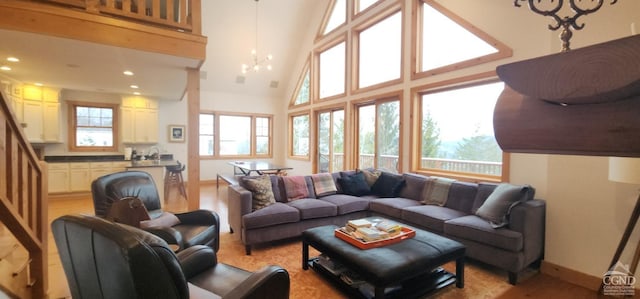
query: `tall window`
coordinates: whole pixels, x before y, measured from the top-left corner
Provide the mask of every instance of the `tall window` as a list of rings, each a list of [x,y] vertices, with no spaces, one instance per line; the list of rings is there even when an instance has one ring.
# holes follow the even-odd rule
[[[117,109],[117,105],[102,104],[94,103],[80,103],[70,102],[70,118],[71,127],[69,139],[70,150],[75,151],[117,151]]]
[[[272,117],[269,115],[249,115],[214,112],[204,112],[200,114],[199,133],[200,147],[199,145],[200,156],[225,157],[263,157],[272,155],[271,143],[272,135]]]
[[[305,158],[309,158],[309,135],[310,131],[309,114],[302,114],[298,115],[290,116],[290,127],[289,132],[291,132],[291,137],[290,154],[292,157]]]
[[[390,171],[397,171],[399,167],[400,139],[400,104],[399,100],[393,100],[391,101],[380,101],[375,103],[363,105],[357,107],[358,115],[358,168],[378,168]]]
[[[332,6],[329,6],[330,10],[325,14],[324,28],[321,35],[324,35],[332,31],[346,22],[347,6],[346,0],[333,0]]]
[[[400,78],[401,72],[402,52],[402,13],[398,11],[360,32],[358,42],[358,80],[358,87],[362,88],[389,81]]]
[[[302,74],[298,81],[295,92],[294,93],[294,97],[291,101],[289,106],[292,107],[310,103],[311,96],[310,91],[310,63],[308,59],[303,69]]]
[[[344,110],[342,109],[323,112],[318,113],[318,147],[317,158],[318,172],[332,172],[344,170]]]
[[[420,162],[419,169],[428,171],[447,172],[451,174],[468,174],[494,177],[499,178],[502,174],[502,152],[495,139],[493,128],[493,110],[498,97],[505,85],[501,82],[492,82],[452,89],[424,93],[420,95],[421,117],[421,129]]]
[[[343,41],[325,50],[319,54],[319,98],[326,98],[332,96],[343,94],[345,91],[345,42]]]

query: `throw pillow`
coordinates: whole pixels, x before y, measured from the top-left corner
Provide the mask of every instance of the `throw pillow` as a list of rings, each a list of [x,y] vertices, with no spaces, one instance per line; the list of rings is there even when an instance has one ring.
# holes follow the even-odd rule
[[[381,175],[381,171],[377,170],[361,169],[363,170],[358,170],[355,172],[362,172],[364,176],[365,180],[369,186],[370,187],[372,187],[380,176]]]
[[[345,175],[337,179],[340,185],[344,194],[348,195],[359,196],[366,195],[370,193],[370,187],[367,183],[362,172],[358,172],[350,175]]]
[[[309,197],[309,191],[307,188],[306,181],[304,176],[283,176],[283,182],[285,187],[285,191],[288,201],[291,201],[299,199]]]
[[[386,172],[381,172],[379,177],[371,188],[372,193],[381,197],[397,197],[398,193],[405,183],[404,179],[401,175],[397,175]]]
[[[245,178],[244,181],[250,192],[252,192],[252,212],[263,208],[275,203],[275,198],[272,190],[271,181],[269,175],[264,175],[254,178]]]
[[[335,194],[337,190],[333,177],[330,173],[320,173],[311,175],[314,187],[315,192],[317,197],[320,197],[328,195]]]
[[[163,227],[171,227],[181,223],[177,216],[171,213],[165,212],[164,211],[161,215],[153,219],[142,221],[140,221],[140,228]]]
[[[493,228],[498,228],[506,226],[508,223],[508,216],[512,208],[521,202],[529,198],[529,195],[532,190],[530,186],[526,185],[522,186],[505,183],[500,183],[494,190],[476,212],[476,215],[490,222]]]
[[[451,184],[456,181],[453,179],[438,177],[430,177],[425,184],[422,194],[423,201],[422,202],[423,204],[444,206],[448,198],[449,189],[450,189]]]

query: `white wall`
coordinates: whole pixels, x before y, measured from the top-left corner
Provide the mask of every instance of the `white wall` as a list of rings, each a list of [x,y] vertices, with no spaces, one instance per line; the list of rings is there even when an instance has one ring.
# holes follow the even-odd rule
[[[607,178],[608,158],[602,157],[519,154],[512,154],[510,180],[514,183],[528,183],[536,187],[538,197],[547,200],[547,225],[545,258],[548,262],[591,275],[599,277],[606,271],[633,207],[638,187],[610,182]],[[498,65],[559,52],[560,48],[559,32],[552,32],[546,29],[552,20],[532,13],[524,2],[521,8],[513,7],[513,1],[466,1],[442,0],[438,2],[513,49],[513,57],[454,72],[411,82],[408,78],[410,59],[405,59],[405,82],[388,90],[404,89],[403,118],[404,127],[403,138],[403,155],[410,155],[408,136],[410,87],[495,69]],[[635,23],[640,32],[640,1],[620,1],[613,7],[606,2],[597,14],[582,17],[579,21],[587,24],[582,31],[575,32],[571,43],[574,49],[631,35],[631,24]],[[312,169],[309,161],[286,160],[287,165],[295,168],[295,173],[309,173]],[[300,45],[299,68],[312,50],[312,37],[308,36]],[[355,96],[347,95],[343,101],[366,97],[367,93]],[[629,263],[632,248],[625,253],[622,263]],[[411,0],[405,0],[407,16],[411,15]],[[410,38],[405,38],[405,53],[410,53]],[[635,234],[629,244],[636,244],[639,237]],[[309,34],[315,34],[317,26],[309,29]],[[408,162],[405,158],[403,169],[408,169]],[[316,9],[319,16],[325,9]],[[284,142],[288,136],[279,136]],[[406,27],[411,23],[407,20]]]

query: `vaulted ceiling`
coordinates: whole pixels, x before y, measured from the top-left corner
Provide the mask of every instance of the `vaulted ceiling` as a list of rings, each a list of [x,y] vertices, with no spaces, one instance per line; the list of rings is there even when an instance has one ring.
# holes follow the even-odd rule
[[[324,11],[328,1],[306,0],[264,0],[257,2],[253,0],[202,0],[202,12],[203,33],[208,39],[205,61],[201,68],[201,90],[207,92],[235,93],[271,97],[283,97],[289,81],[297,78],[300,70],[292,69],[300,54],[298,50],[301,42],[309,31],[317,29],[318,10]],[[0,29],[0,58],[15,56],[21,59],[20,63],[12,63],[12,71],[0,71],[0,80],[9,78],[25,83],[39,82],[49,86],[75,90],[122,94],[132,94],[131,84],[137,84],[142,95],[163,100],[180,100],[186,88],[186,67],[198,67],[198,60],[109,46],[87,42],[23,32]],[[250,72],[241,79],[241,63],[251,63],[250,50],[254,48],[257,40],[259,58],[272,54],[273,71]],[[121,73],[126,69],[132,70],[136,76],[128,77]],[[258,34],[256,40],[256,4],[258,9]],[[0,65],[8,63],[1,60]]]

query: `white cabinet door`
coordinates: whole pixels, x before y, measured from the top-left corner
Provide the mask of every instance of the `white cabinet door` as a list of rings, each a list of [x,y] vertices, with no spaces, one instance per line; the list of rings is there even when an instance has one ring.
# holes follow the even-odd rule
[[[46,142],[60,142],[60,129],[59,118],[60,104],[52,102],[45,102],[43,110],[43,140]]]
[[[31,142],[44,142],[43,133],[43,102],[27,100],[23,102],[23,120],[24,126],[23,128],[28,140]]]
[[[48,193],[55,193],[68,192],[69,188],[69,169],[67,163],[49,163],[48,166]]]
[[[134,108],[121,108],[121,132],[122,143],[135,143],[135,129],[134,112]]]
[[[134,127],[135,143],[157,143],[158,137],[158,114],[157,110],[153,109],[136,109],[134,112]]]
[[[89,163],[83,162],[78,162],[74,163],[69,163],[69,191],[73,192],[90,191],[91,178],[91,174],[90,170]]]

